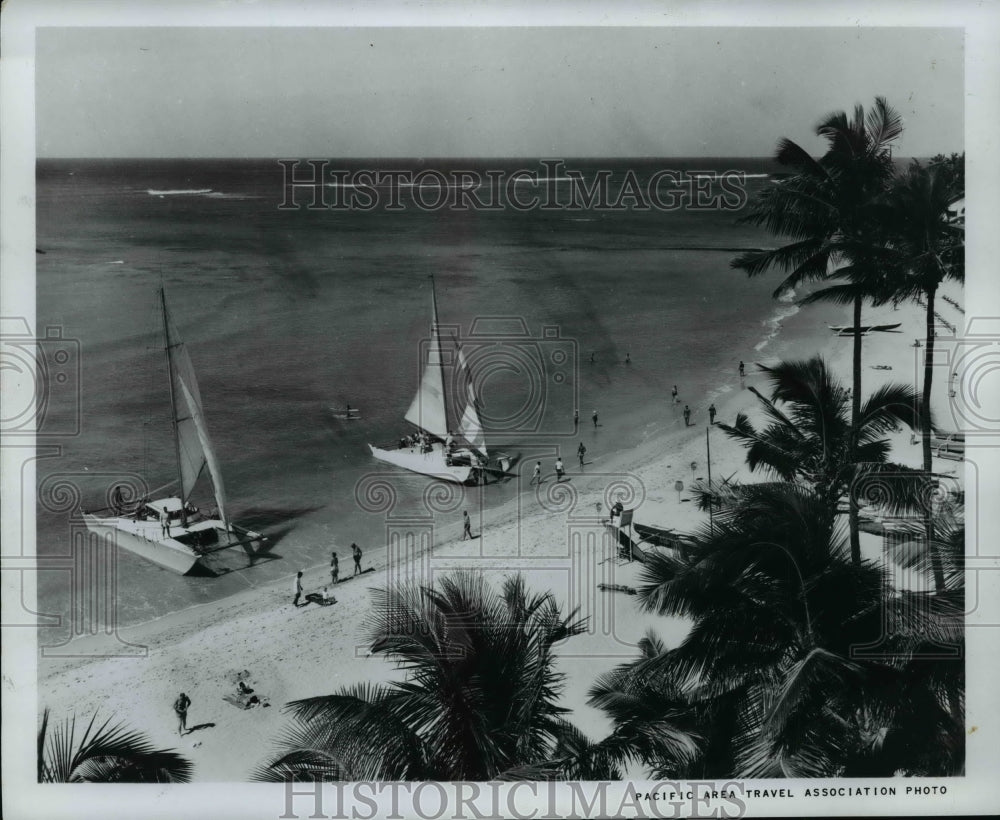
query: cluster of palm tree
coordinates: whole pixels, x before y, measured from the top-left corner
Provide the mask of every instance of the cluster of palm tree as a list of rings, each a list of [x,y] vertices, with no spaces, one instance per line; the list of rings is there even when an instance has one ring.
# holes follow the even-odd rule
[[[744,413],[722,430],[746,446],[748,467],[767,473],[767,482],[698,487],[698,503],[714,513],[711,525],[694,534],[683,553],[652,554],[645,565],[638,601],[649,611],[693,620],[684,642],[670,650],[649,634],[637,659],[603,676],[591,690],[592,704],[604,709],[653,777],[960,775],[964,766],[964,525],[960,507],[936,504],[930,450],[935,296],[943,281],[964,276],[962,234],[946,217],[959,193],[961,162],[955,157],[897,172],[889,148],[902,131],[899,115],[881,98],[871,110],[829,115],[815,130],[829,148],[818,160],[790,140],[781,141],[775,158],[791,172],[760,193],[744,219],[788,240],[778,248],[745,253],[732,263],[753,277],[776,268],[785,274],[776,297],[807,283],[816,287],[802,302],[828,301],[853,306],[853,386],[848,392],[819,358],[761,368],[773,386],[769,397],[754,389],[767,423],[759,430]],[[861,381],[862,307],[920,298],[927,312],[923,390],[888,384],[864,400]],[[917,523],[898,530],[884,560],[865,560],[861,553],[858,487],[868,482],[883,484],[882,511]],[[922,470],[891,463],[887,434],[902,425],[922,433]],[[669,725],[652,742],[636,732],[656,719]],[[897,583],[892,567],[913,571],[925,584]],[[838,512],[846,500],[848,527]]]
[[[829,301],[853,306],[853,376],[851,428],[855,435],[861,428],[862,310],[865,303],[882,304],[918,298],[926,304],[926,332],[920,430],[923,438],[923,469],[930,480],[932,423],[930,403],[933,376],[935,296],[945,280],[964,281],[964,243],[962,230],[947,219],[949,205],[965,191],[961,157],[940,158],[926,166],[914,160],[903,173],[897,172],[890,149],[903,130],[900,116],[882,97],[867,113],[858,105],[851,117],[841,111],[825,117],[816,128],[816,134],[827,142],[827,151],[818,159],[789,139],[780,140],[775,159],[788,171],[758,195],[743,220],[788,240],[777,248],[743,253],[731,265],[754,277],[776,268],[786,275],[774,294],[779,295],[805,284],[820,284],[802,303]],[[858,559],[860,548],[857,498],[848,498],[851,552]],[[862,460],[857,439],[847,442],[855,460]],[[927,519],[928,541],[933,543],[933,521]],[[937,585],[944,582],[935,559]]]
[[[886,385],[861,404],[859,428],[851,429],[848,393],[819,358],[763,368],[774,386],[770,397],[757,393],[770,424],[759,430],[742,414],[725,431],[746,446],[749,467],[767,472],[769,481],[697,488],[699,506],[714,509],[713,524],[692,535],[683,553],[652,554],[644,565],[639,601],[649,611],[692,619],[692,628],[680,646],[668,650],[649,635],[638,659],[602,677],[591,691],[591,703],[607,711],[619,733],[631,734],[654,717],[670,726],[658,735],[669,743],[636,742],[632,750],[655,777],[763,777],[941,775],[961,773],[964,762],[963,524],[960,508],[938,514],[934,545],[928,546],[923,528],[904,532],[884,561],[853,556],[837,502],[861,474],[895,485],[886,509],[905,517],[923,509],[923,473],[888,463],[889,445],[883,435],[899,424],[920,427],[918,394],[904,386]],[[902,587],[892,579],[891,566],[905,568],[927,583]],[[942,586],[930,582],[941,571]]]
[[[950,587],[944,593],[893,588],[884,565],[871,561],[853,562],[844,529],[820,495],[803,483],[778,481],[737,486],[718,499],[713,529],[698,532],[685,557],[664,553],[652,555],[646,563],[639,598],[643,606],[662,615],[690,617],[693,627],[679,647],[667,649],[649,635],[638,659],[601,677],[591,691],[591,703],[605,710],[620,732],[636,738],[632,750],[655,778],[894,776],[961,774],[964,763],[962,528],[956,525],[938,547],[949,555]],[[926,563],[920,542],[909,542],[904,560],[912,567]],[[658,727],[654,739],[641,736],[636,727]]]

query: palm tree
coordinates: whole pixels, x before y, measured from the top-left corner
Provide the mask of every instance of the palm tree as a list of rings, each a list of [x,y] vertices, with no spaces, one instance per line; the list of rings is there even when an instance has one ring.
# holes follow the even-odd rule
[[[650,631],[639,643],[640,658],[599,676],[590,690],[590,704],[607,712],[615,727],[611,735],[597,744],[618,762],[636,761],[646,765],[652,779],[697,778],[704,774],[706,760],[713,760],[713,751],[728,755],[728,735],[720,748],[705,750],[711,740],[698,733],[707,723],[668,676],[650,672],[649,667],[667,651],[660,638]]]
[[[962,648],[962,608],[951,598],[891,588],[884,566],[869,562],[853,563],[842,531],[824,499],[802,483],[778,482],[738,486],[724,498],[713,529],[704,528],[695,535],[686,560],[672,553],[654,554],[644,563],[640,602],[648,610],[693,621],[689,633],[677,648],[648,650],[635,662],[617,670],[593,695],[592,703],[605,708],[619,731],[636,738],[635,751],[660,776],[742,777],[835,776],[864,773],[953,774],[962,769],[962,723],[946,707],[961,689],[961,655],[928,664],[924,656],[934,642]],[[683,745],[649,747],[634,723],[644,714],[608,692],[643,692],[642,703],[657,705],[654,716],[693,740],[698,752],[691,756]]]
[[[922,436],[923,468],[928,477],[932,472],[932,461],[930,409],[934,363],[935,333],[935,298],[940,285],[947,280],[964,281],[964,250],[962,230],[948,222],[948,209],[958,194],[955,173],[949,165],[938,165],[926,168],[914,161],[905,175],[898,178],[886,196],[885,217],[888,226],[891,251],[890,263],[894,272],[886,298],[896,301],[907,299],[923,299],[926,306],[926,326],[922,399],[923,415]],[[935,558],[935,581],[940,589],[944,579]],[[928,542],[933,544],[933,520],[927,517]]]
[[[774,386],[768,398],[752,387],[748,388],[756,395],[770,424],[759,431],[744,413],[738,413],[734,425],[718,424],[725,433],[747,447],[747,463],[752,472],[761,468],[782,481],[804,481],[834,511],[843,495],[854,496],[861,478],[876,478],[893,490],[884,498],[894,515],[911,510],[922,496],[923,474],[901,465],[888,463],[889,443],[883,436],[901,424],[920,429],[919,396],[905,385],[884,385],[862,403],[853,424],[848,415],[849,394],[829,370],[821,357],[782,363],[772,367],[758,365]],[[852,561],[860,564],[860,547],[851,542]]]
[[[863,302],[881,289],[883,249],[882,226],[873,216],[873,204],[892,177],[891,143],[902,133],[901,116],[880,96],[866,115],[862,106],[856,105],[852,119],[844,112],[836,112],[823,119],[814,131],[827,142],[827,152],[818,160],[788,138],[780,140],[775,158],[781,165],[791,170],[791,175],[762,190],[741,222],[767,228],[771,233],[789,238],[790,242],[776,249],[745,252],[730,264],[754,277],[776,267],[787,274],[776,290],[775,297],[792,290],[801,284],[817,281],[839,280],[834,284],[810,295],[808,301],[824,300],[853,305],[853,366],[852,423],[859,421],[861,394],[861,315]],[[859,552],[857,508],[850,505],[850,532],[852,552]]]
[[[86,782],[115,783],[183,783],[191,781],[192,764],[173,750],[158,750],[140,733],[126,728],[123,724],[110,725],[110,719],[95,729],[96,713],[91,719],[79,740],[76,739],[76,717],[66,720],[49,730],[49,710],[45,708],[37,739],[38,782],[43,783],[71,783]]]
[[[288,705],[294,720],[282,741],[283,751],[254,773],[258,780],[314,779],[475,780],[617,775],[617,771],[563,717],[567,710],[557,704],[563,676],[554,669],[556,645],[584,630],[584,623],[573,614],[563,616],[551,593],[530,595],[521,576],[507,578],[499,595],[479,574],[459,573],[442,579],[438,588],[404,585],[376,591],[370,638],[372,652],[392,657],[406,673],[404,680],[386,685],[365,684],[344,688],[335,694],[296,701]]]

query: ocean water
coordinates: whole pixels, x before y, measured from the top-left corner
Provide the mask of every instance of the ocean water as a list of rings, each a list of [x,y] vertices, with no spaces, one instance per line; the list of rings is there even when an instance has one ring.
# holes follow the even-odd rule
[[[224,473],[232,518],[272,538],[271,560],[215,577],[180,577],[123,552],[117,564],[117,618],[131,624],[240,591],[325,560],[332,546],[343,552],[353,540],[374,551],[385,543],[385,511],[373,509],[364,489],[373,475],[383,475],[394,489],[397,516],[422,505],[429,480],[374,461],[366,444],[392,442],[408,429],[402,418],[415,391],[430,323],[429,275],[435,276],[440,321],[461,338],[481,369],[480,394],[490,444],[524,461],[559,451],[570,464],[580,439],[592,455],[640,446],[680,423],[669,397],[674,383],[699,420],[712,400],[735,386],[738,360],[760,360],[796,307],[771,298],[774,280],[751,281],[728,265],[739,249],[773,244],[760,230],[735,224],[740,210],[556,208],[427,211],[408,204],[400,210],[283,209],[285,172],[276,161],[57,161],[38,166],[37,255],[38,328],[59,327],[64,338],[78,342],[79,392],[51,390],[47,412],[60,424],[79,416],[79,434],[52,437],[59,455],[38,460],[38,542],[41,555],[70,556],[81,526],[73,509],[103,507],[113,484],[138,477],[156,489],[175,476],[157,288],[161,285],[197,372],[207,420]],[[659,169],[743,170],[749,195],[768,182],[769,161],[742,159],[566,162],[590,182],[601,167],[611,169],[612,202],[631,171],[643,183]],[[43,644],[58,644],[72,629],[73,586],[68,570],[57,561],[38,579],[41,612],[62,617],[62,625],[43,627]],[[514,162],[393,163],[394,168],[534,169],[546,174],[536,160]],[[501,504],[519,490],[516,481],[487,486],[485,504]],[[361,419],[346,421],[329,410],[347,404],[360,408]],[[569,184],[563,177],[551,183],[518,183],[522,192]],[[208,481],[195,493],[195,503],[211,506]],[[390,164],[330,162],[349,171]],[[573,431],[572,410],[580,411],[580,429]],[[600,412],[600,429],[589,421],[594,408]]]

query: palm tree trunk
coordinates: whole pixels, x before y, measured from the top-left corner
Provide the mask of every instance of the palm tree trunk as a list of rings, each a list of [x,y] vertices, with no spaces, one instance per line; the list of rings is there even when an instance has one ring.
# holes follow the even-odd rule
[[[862,338],[860,327],[862,316],[862,299],[859,295],[854,301],[853,320],[853,369],[851,429],[849,445],[850,449],[850,458],[853,464],[855,456],[857,434],[860,421]],[[861,564],[859,521],[859,512],[853,485],[848,492],[850,544],[852,562],[856,567]]]
[[[927,291],[925,355],[922,400],[922,417],[921,421],[922,433],[923,467],[928,482],[932,482],[931,409],[931,401],[933,370],[933,359],[935,338],[934,331],[934,310],[936,291],[936,286],[931,286]],[[939,553],[935,541],[933,510],[927,507],[925,523],[927,541],[936,591],[941,592],[945,587],[945,581]],[[927,493],[928,505],[934,493]]]

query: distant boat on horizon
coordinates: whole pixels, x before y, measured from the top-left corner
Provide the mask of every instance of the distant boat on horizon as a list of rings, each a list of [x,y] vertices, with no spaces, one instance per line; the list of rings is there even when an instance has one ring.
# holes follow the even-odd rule
[[[485,436],[467,363],[460,345],[453,339],[459,378],[465,389],[462,410],[455,427],[449,426],[449,405],[455,410],[455,404],[449,402],[445,388],[444,369],[444,346],[440,337],[434,280],[431,276],[432,318],[431,341],[418,390],[403,418],[416,427],[416,432],[401,439],[395,448],[382,448],[369,444],[372,455],[377,459],[411,471],[456,483],[478,483],[489,469]]]
[[[128,502],[117,487],[108,509],[112,515],[104,517],[81,510],[82,517],[90,531],[113,540],[117,545],[159,566],[184,574],[207,562],[214,553],[240,545],[250,559],[267,539],[259,533],[238,527],[230,521],[226,512],[226,499],[221,473],[207,429],[200,394],[189,354],[173,327],[168,311],[163,287],[159,290],[178,476],[176,481],[181,494],[152,500],[144,498]],[[189,502],[192,491],[206,467],[211,479],[216,505],[216,510],[206,516]]]

